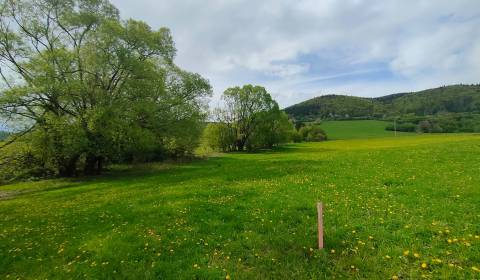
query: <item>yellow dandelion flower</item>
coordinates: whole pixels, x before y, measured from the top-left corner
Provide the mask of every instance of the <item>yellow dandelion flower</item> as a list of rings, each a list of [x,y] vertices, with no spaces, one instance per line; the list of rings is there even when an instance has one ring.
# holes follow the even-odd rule
[[[437,258],[433,260],[437,263],[442,263],[442,260]]]
[[[408,256],[410,252],[409,250],[405,250],[403,253],[404,256]]]
[[[225,278],[226,280],[230,280],[232,278],[227,274]]]
[[[386,255],[385,257],[386,259],[390,259],[392,258],[388,255]]]
[[[480,272],[480,269],[474,266],[472,266],[472,270],[476,272]]]
[[[427,262],[426,264],[425,262],[421,264],[421,268],[423,269],[427,269],[428,267]]]
[[[420,254],[418,253],[414,253],[414,257],[417,258],[421,257],[420,256]]]
[[[334,251],[336,250],[332,249],[330,251],[332,254],[336,252]]]
[[[453,241],[451,239],[448,239],[447,241],[450,245]]]
[[[393,280],[397,280],[400,278],[398,276],[394,275],[393,275],[391,279]]]

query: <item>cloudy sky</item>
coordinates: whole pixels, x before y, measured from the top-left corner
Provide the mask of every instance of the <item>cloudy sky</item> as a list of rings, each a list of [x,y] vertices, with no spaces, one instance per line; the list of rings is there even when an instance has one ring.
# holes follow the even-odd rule
[[[176,63],[185,69],[199,73],[210,80],[215,92],[212,103],[227,87],[249,83],[263,85],[269,90],[282,107],[319,95],[335,93],[362,96],[379,96],[392,93],[417,90],[454,83],[480,83],[480,0],[400,0],[396,1],[326,0],[173,0],[112,0],[124,18],[133,18],[145,21],[155,28],[163,26],[171,29],[178,50]]]

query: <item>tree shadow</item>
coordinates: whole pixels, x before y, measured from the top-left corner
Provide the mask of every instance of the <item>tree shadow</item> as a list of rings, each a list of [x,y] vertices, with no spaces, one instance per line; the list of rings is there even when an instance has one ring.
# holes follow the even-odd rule
[[[0,198],[4,200],[28,196],[39,196],[61,191],[63,200],[74,196],[96,191],[109,191],[116,188],[121,191],[134,189],[138,191],[147,190],[152,188],[165,190],[175,188],[181,184],[200,183],[196,190],[207,190],[212,183],[217,184],[228,183],[244,183],[250,180],[272,180],[293,174],[301,170],[306,172],[310,169],[314,169],[320,164],[325,164],[324,160],[303,159],[263,158],[259,159],[251,158],[252,154],[246,154],[248,157],[231,157],[227,156],[210,158],[205,160],[179,164],[160,164],[155,168],[133,168],[129,170],[112,170],[103,175],[90,177],[84,177],[69,179],[63,179],[59,182],[55,180],[48,180],[52,183],[42,188],[26,189]],[[264,152],[260,154],[278,153],[286,150],[274,151]]]

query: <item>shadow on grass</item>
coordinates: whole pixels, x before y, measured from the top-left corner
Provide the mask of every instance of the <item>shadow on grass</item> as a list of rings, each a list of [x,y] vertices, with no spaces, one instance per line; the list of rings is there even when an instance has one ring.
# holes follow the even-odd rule
[[[212,185],[239,183],[251,180],[272,180],[301,171],[307,172],[320,164],[324,164],[323,160],[275,159],[266,159],[262,160],[247,158],[241,157],[218,157],[195,161],[188,163],[174,164],[170,163],[166,164],[162,163],[137,166],[127,169],[113,169],[100,176],[84,177],[69,179],[61,179],[36,182],[45,184],[45,187],[27,189],[11,194],[0,199],[11,199],[28,196],[38,196],[60,192],[63,199],[95,191],[108,192],[117,188],[119,192],[133,189],[137,190],[160,189],[164,190],[176,188],[180,185],[207,191]],[[261,153],[276,153],[288,151],[289,147]]]

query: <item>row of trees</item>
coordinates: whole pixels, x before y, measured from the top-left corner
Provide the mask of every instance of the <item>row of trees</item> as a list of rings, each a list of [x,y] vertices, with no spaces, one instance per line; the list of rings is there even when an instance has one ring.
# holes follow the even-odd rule
[[[397,120],[397,125],[390,125],[385,129],[392,131],[396,129],[397,131],[427,133],[450,133],[473,132],[480,132],[480,114],[468,113],[449,113],[445,114],[441,114],[418,117],[414,115],[405,115]]]
[[[298,133],[288,118],[264,88],[250,85],[227,89],[223,95],[224,106],[214,112],[214,121],[204,127],[208,117],[206,99],[211,93],[210,83],[199,75],[182,70],[173,63],[176,51],[173,40],[168,29],[153,30],[143,22],[130,19],[122,20],[117,9],[106,0],[0,0],[0,117],[17,130],[0,145],[0,176],[40,176],[49,175],[72,176],[80,172],[87,175],[100,173],[107,163],[158,160],[192,155],[203,136],[204,143],[211,148],[223,151],[240,151],[270,148],[293,139]],[[308,132],[297,139],[318,139]]]

